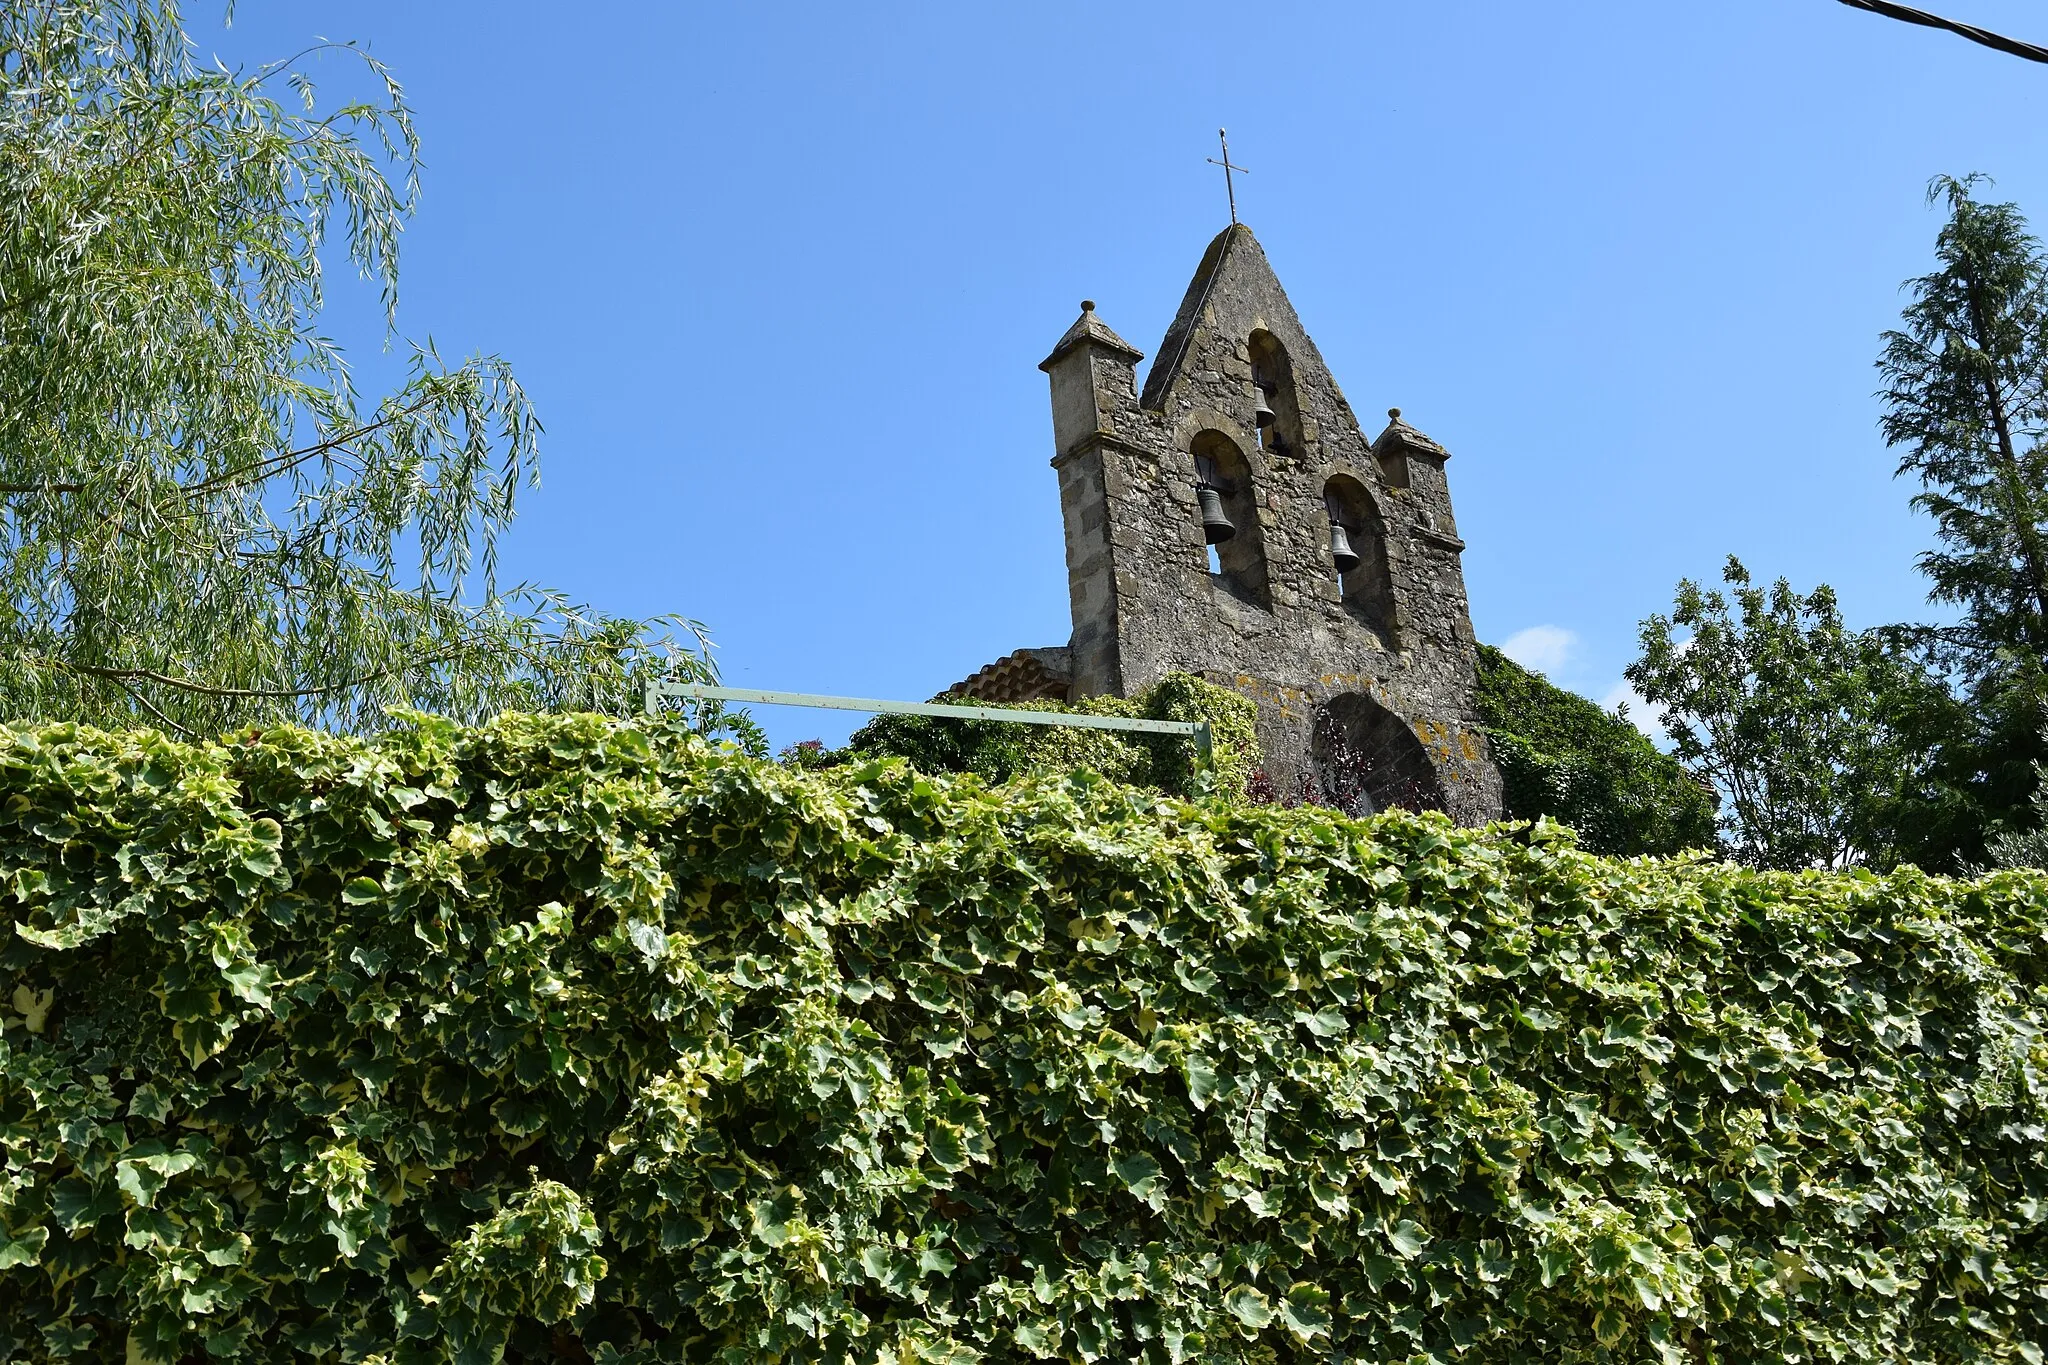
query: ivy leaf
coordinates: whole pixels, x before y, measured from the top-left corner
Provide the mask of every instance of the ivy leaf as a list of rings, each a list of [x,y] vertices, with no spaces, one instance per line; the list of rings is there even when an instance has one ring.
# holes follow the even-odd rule
[[[1249,1286],[1239,1286],[1227,1292],[1224,1297],[1224,1306],[1241,1324],[1254,1330],[1262,1329],[1272,1321],[1273,1313],[1269,1300],[1261,1291]]]
[[[1329,1335],[1332,1320],[1329,1312],[1330,1294],[1315,1284],[1298,1282],[1290,1287],[1287,1297],[1280,1305],[1280,1312],[1287,1327],[1297,1338],[1305,1342],[1317,1335]]]
[[[1056,1323],[1040,1320],[1022,1322],[1012,1331],[1012,1340],[1039,1358],[1048,1358],[1056,1355],[1061,1333]]]
[[[48,1236],[48,1229],[38,1226],[17,1232],[9,1233],[0,1238],[0,1271],[19,1266],[37,1264]]]
[[[61,1227],[69,1233],[89,1226],[101,1218],[120,1211],[122,1204],[117,1190],[97,1187],[82,1179],[69,1178],[56,1182],[51,1195],[51,1205]]]
[[[964,1131],[956,1125],[937,1121],[926,1131],[926,1147],[934,1162],[946,1171],[955,1172],[965,1169],[970,1162],[964,1140]]]
[[[863,1269],[874,1281],[896,1294],[907,1294],[916,1278],[916,1266],[909,1257],[879,1246],[870,1246],[862,1251],[860,1261]]]
[[[187,1151],[155,1151],[116,1162],[116,1184],[136,1205],[147,1208],[172,1177],[191,1169],[197,1162],[197,1156]]]
[[[1197,1109],[1206,1109],[1218,1089],[1218,1078],[1214,1063],[1207,1057],[1191,1053],[1184,1059],[1184,1073],[1190,1099]]]
[[[1141,1201],[1151,1203],[1162,1182],[1161,1166],[1152,1156],[1140,1152],[1121,1155],[1113,1162],[1115,1171],[1128,1190]]]
[[[154,1122],[162,1122],[171,1112],[171,1102],[163,1090],[153,1084],[146,1083],[137,1086],[128,1106],[128,1114]]]
[[[789,1239],[798,1201],[795,1190],[784,1190],[766,1198],[758,1199],[751,1204],[751,1235],[765,1246],[778,1248]]]
[[[1387,1242],[1402,1259],[1412,1259],[1421,1253],[1428,1240],[1427,1234],[1421,1226],[1411,1220],[1401,1219],[1386,1233]]]
[[[628,938],[645,961],[650,965],[658,964],[666,957],[668,950],[668,940],[666,934],[657,926],[635,919],[628,922],[627,929]]]
[[[1298,1016],[1313,1034],[1322,1038],[1333,1038],[1348,1032],[1349,1024],[1342,1011],[1334,1007],[1326,1007],[1313,1013],[1305,1013]]]

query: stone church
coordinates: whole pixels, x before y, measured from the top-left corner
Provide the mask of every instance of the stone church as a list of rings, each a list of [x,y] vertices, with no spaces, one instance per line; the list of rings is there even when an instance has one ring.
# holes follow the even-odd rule
[[[1368,440],[1248,228],[1234,224],[1211,242],[1139,391],[1135,366],[1145,357],[1103,322],[1089,301],[1040,367],[1050,376],[1056,470],[1064,522],[1074,632],[1067,646],[1018,650],[950,690],[994,702],[1141,692],[1171,671],[1192,672],[1255,699],[1267,782],[1280,799],[1308,797],[1358,812],[1390,805],[1437,808],[1473,824],[1499,815],[1502,787],[1474,706],[1476,652],[1442,447],[1403,421],[1397,408],[1378,438]]]

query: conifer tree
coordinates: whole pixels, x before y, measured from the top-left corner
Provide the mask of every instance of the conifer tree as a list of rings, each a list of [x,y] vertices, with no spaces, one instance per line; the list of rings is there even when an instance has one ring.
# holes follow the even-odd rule
[[[1885,381],[1881,430],[1888,444],[1901,452],[1897,472],[1921,483],[1914,504],[1934,517],[1937,545],[1920,556],[1919,565],[1932,581],[1931,599],[1960,609],[1957,623],[1901,632],[1961,682],[1970,701],[1971,731],[1936,737],[1947,779],[1976,811],[1976,826],[2025,820],[2041,745],[2044,652],[2048,652],[2048,262],[2016,205],[1976,199],[1982,176],[1936,178],[1929,188],[1929,202],[1946,202],[1949,216],[1937,239],[1938,269],[1909,283],[1902,328],[1886,333],[1879,367]]]
[[[1911,282],[1903,329],[1887,332],[1880,368],[1887,382],[1882,430],[1888,444],[1902,450],[1898,473],[1916,476],[1923,486],[1914,503],[1934,517],[1939,547],[1920,556],[1937,600],[1963,608],[1963,622],[1940,633],[1972,675],[2001,666],[2002,657],[2018,652],[2038,657],[2048,646],[2048,405],[2048,266],[2016,205],[1978,203],[1971,194],[1981,177],[1938,178],[1929,195],[1947,199],[1951,216],[1937,239],[1938,270]]]

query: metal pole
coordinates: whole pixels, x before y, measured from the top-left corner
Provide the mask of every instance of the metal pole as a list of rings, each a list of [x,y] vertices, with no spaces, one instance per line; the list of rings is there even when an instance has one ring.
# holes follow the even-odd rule
[[[1207,158],[1209,164],[1216,164],[1224,168],[1226,179],[1226,187],[1229,203],[1232,226],[1237,225],[1234,195],[1234,185],[1231,178],[1233,172],[1248,173],[1248,169],[1235,165],[1229,159],[1226,130],[1219,128],[1219,139],[1223,153],[1223,159]],[[1853,4],[1854,0],[1847,0]]]
[[[1024,711],[1009,708],[910,702],[736,688],[692,683],[655,683],[647,684],[645,701],[647,712],[655,713],[662,695],[691,700],[718,700],[887,714],[918,715],[1112,731],[1164,734],[1192,738],[1200,767],[1213,768],[1213,734],[1208,723],[1090,715],[1081,713]]]

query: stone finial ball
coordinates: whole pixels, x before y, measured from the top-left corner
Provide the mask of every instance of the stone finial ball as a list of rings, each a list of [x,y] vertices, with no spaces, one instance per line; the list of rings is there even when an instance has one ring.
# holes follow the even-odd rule
[[[1083,299],[1080,306],[1083,312],[1092,312],[1095,308],[1095,302],[1090,299]]]
[[[1401,419],[1401,409],[1397,407],[1393,407],[1388,410],[1388,415],[1391,420],[1398,421]]]

